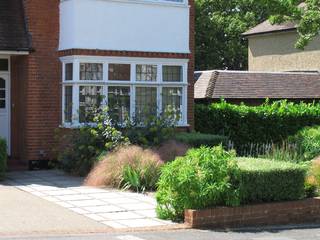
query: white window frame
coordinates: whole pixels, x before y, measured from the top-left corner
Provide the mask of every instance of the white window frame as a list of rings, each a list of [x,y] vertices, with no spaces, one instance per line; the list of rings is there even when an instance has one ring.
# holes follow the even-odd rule
[[[136,87],[157,87],[157,102],[158,114],[160,114],[162,110],[162,87],[177,87],[182,88],[182,117],[176,125],[181,127],[188,126],[187,118],[188,88],[188,59],[175,59],[153,58],[142,58],[120,57],[88,56],[67,56],[60,58],[62,65],[62,126],[71,128],[80,126],[84,124],[79,123],[79,116],[78,112],[79,106],[79,87],[88,85],[97,86],[103,86],[103,90],[105,98],[105,103],[108,104],[108,86],[125,86],[130,87],[130,116],[132,120],[135,114],[136,92]],[[103,63],[103,80],[80,80],[80,63]],[[109,64],[130,64],[130,81],[109,81],[108,76]],[[153,82],[149,81],[136,81],[136,64],[149,65],[157,65],[157,80]],[[163,82],[162,77],[163,77],[162,70],[164,65],[167,66],[181,66],[183,73],[182,82]],[[72,122],[70,123],[65,122],[65,86],[73,86],[72,103],[73,104],[72,111]],[[65,65],[69,63],[73,63],[73,81],[65,80]]]

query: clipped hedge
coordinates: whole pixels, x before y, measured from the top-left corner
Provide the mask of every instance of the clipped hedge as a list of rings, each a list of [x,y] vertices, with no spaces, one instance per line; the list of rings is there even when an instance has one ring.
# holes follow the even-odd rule
[[[307,168],[295,163],[275,161],[265,159],[249,158],[238,158],[238,165],[240,169],[239,176],[240,188],[239,186],[240,200],[242,204],[250,203],[295,200],[301,199],[305,197],[304,183],[307,172]]]
[[[221,144],[226,145],[228,141],[228,138],[224,136],[208,134],[201,133],[195,132],[191,132],[193,133],[180,133],[176,134],[175,139],[176,141],[184,143],[192,147],[208,146],[210,147],[217,146]]]
[[[223,101],[209,105],[201,105],[197,104],[195,108],[195,129],[200,132],[228,136],[237,146],[248,143],[263,143],[272,142],[277,143],[285,140],[288,136],[296,134],[303,127],[315,125],[320,125],[320,103],[302,103],[296,104],[285,100],[271,103],[267,102],[264,105],[256,106],[236,105],[227,103]]]
[[[7,145],[5,140],[0,138],[0,180],[4,179],[6,170],[7,168]]]

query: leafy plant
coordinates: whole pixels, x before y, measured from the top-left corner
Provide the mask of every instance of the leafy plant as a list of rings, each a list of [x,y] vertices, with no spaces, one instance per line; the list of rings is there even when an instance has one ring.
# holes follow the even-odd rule
[[[132,144],[136,144],[142,146],[157,146],[169,139],[173,136],[174,132],[175,126],[178,120],[176,115],[169,111],[167,111],[159,116],[149,115],[143,121],[136,119],[131,120],[127,119],[122,129],[123,134],[128,137],[128,138]]]
[[[295,136],[291,137],[290,140],[292,143],[296,144],[297,151],[301,158],[305,160],[311,160],[319,156],[320,156],[320,126],[316,126],[314,127],[307,127],[298,132]]]
[[[193,149],[189,150],[186,156],[177,158],[175,161],[164,166],[158,184],[158,190],[156,196],[158,204],[157,211],[159,217],[167,219],[168,218],[177,220],[182,218],[185,209],[190,208],[196,209],[210,207],[220,205],[236,205],[240,204],[238,191],[233,182],[238,172],[238,168],[234,159],[236,153],[225,151],[221,146],[212,148],[204,147],[197,149]]]
[[[216,135],[200,133],[196,132],[191,132],[193,133],[179,133],[175,135],[175,140],[189,145],[193,147],[207,146],[211,147],[216,146],[223,144],[223,145],[227,145],[228,139],[227,137]]]
[[[96,111],[93,119],[95,123],[90,125],[88,124],[83,126],[78,129],[74,129],[66,132],[65,130],[57,131],[56,137],[58,144],[56,151],[58,160],[61,164],[63,169],[68,172],[82,176],[86,176],[94,164],[102,153],[109,152],[121,145],[128,144],[128,139],[124,137],[120,131],[115,128],[108,114],[108,109]]]
[[[0,138],[0,180],[4,179],[6,170],[7,170],[7,145],[5,140]]]

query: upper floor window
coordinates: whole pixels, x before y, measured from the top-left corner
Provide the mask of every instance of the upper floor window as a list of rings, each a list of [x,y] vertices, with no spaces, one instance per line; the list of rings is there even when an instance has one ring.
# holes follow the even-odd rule
[[[8,59],[0,59],[0,71],[9,71],[9,63]]]
[[[99,63],[80,63],[80,80],[103,80],[103,64]]]

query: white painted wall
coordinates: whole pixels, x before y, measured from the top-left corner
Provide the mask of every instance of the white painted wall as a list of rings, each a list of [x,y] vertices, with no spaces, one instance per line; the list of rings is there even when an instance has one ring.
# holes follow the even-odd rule
[[[157,2],[154,0],[62,0],[60,6],[60,50],[70,49],[74,48],[85,49],[117,50],[140,51],[164,52],[189,53],[189,6],[186,4],[166,3]]]

